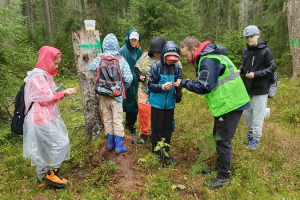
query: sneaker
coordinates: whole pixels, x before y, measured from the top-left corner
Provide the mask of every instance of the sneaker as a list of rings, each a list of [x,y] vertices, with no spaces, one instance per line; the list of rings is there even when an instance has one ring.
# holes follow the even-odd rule
[[[167,164],[170,165],[172,165],[177,166],[178,164],[178,162],[174,159],[171,157],[166,157],[165,159]]]
[[[136,139],[138,140],[134,140],[133,139],[132,144],[144,144],[145,141],[147,141],[148,137],[147,135],[141,135],[140,138]]]
[[[229,179],[225,179],[227,178],[223,179],[216,178],[214,179],[213,179],[210,181],[204,183],[204,185],[208,187],[210,189],[217,189],[224,186],[224,185],[228,187],[230,186],[230,182]]]
[[[46,186],[45,179],[45,177],[41,178],[42,179],[38,178],[37,179],[37,184],[38,188],[41,188]]]
[[[247,134],[247,137],[246,135],[245,140],[249,141],[249,142],[254,138],[249,135],[251,134]]]
[[[155,153],[155,155],[159,162],[160,164],[162,161],[161,154],[159,153]]]
[[[252,139],[246,147],[248,149],[257,149],[258,147],[259,140],[258,142],[256,139]]]
[[[59,169],[54,169],[56,170],[48,170],[48,171],[45,178],[45,183],[52,186],[56,188],[65,188],[68,184],[68,180],[64,178],[62,178],[59,174]]]

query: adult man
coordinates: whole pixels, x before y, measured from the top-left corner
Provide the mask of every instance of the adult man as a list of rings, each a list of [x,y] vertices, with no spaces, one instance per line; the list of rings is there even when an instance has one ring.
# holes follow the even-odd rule
[[[205,183],[209,188],[214,189],[221,187],[225,184],[229,187],[230,183],[229,181],[232,153],[232,141],[243,110],[249,108],[249,97],[236,68],[229,58],[227,57],[228,53],[226,48],[221,46],[212,44],[208,41],[201,43],[194,37],[188,36],[183,41],[180,46],[182,54],[187,61],[196,64],[196,68],[197,80],[189,80],[185,79],[179,80],[173,86],[180,86],[198,94],[204,94],[205,96],[211,112],[214,117],[214,121],[213,136],[220,138],[216,143],[217,145],[216,150],[218,155],[218,159],[216,164],[217,174],[217,178]]]

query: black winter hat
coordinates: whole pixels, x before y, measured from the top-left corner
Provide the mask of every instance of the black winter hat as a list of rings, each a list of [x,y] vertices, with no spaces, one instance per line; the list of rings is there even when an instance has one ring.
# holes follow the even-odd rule
[[[148,56],[153,57],[153,55],[154,57],[153,52],[161,52],[166,42],[164,38],[160,37],[154,37],[156,38],[152,39],[150,47],[148,52]]]

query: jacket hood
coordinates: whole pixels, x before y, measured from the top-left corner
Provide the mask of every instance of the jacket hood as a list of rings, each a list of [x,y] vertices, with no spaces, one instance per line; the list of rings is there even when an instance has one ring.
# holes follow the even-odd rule
[[[166,53],[172,51],[178,53],[179,57],[180,55],[180,51],[177,45],[174,41],[167,41],[164,46],[161,52],[161,61],[162,65],[164,62],[165,64],[164,57]]]
[[[153,55],[154,57],[153,52],[162,52],[162,50],[166,42],[164,38],[160,37],[155,37],[151,42],[150,49],[149,47],[148,55],[149,57],[153,57]]]
[[[209,44],[211,45],[207,45],[204,49],[203,52],[198,55],[216,54],[228,55],[228,52],[226,48],[222,46],[214,44]]]
[[[131,51],[138,48],[140,45],[141,41],[141,37],[139,32],[135,29],[133,29],[129,30],[126,34],[125,39],[125,44],[127,48]],[[132,32],[134,32],[134,31],[138,33],[139,35],[139,42],[138,47],[134,48],[131,46],[129,37]]]
[[[115,35],[111,33],[110,33],[104,38],[103,43],[103,52],[104,54],[114,56],[118,54],[120,49],[120,47],[117,39]]]
[[[53,71],[52,72],[52,67],[54,63],[56,55],[59,54],[63,55],[62,54],[59,49],[49,46],[44,46],[40,48],[39,52],[38,61],[36,64],[36,68],[41,69],[47,72],[52,76],[56,76],[58,69],[58,68]]]
[[[261,49],[267,47],[268,47],[268,46],[267,42],[260,38],[258,38],[258,42],[257,46],[249,46],[248,44],[246,45],[248,49],[253,50],[254,49],[258,49],[256,48]]]

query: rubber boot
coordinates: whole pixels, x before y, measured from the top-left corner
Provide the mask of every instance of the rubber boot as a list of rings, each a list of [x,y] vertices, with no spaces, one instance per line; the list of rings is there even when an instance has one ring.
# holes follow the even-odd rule
[[[52,186],[56,188],[65,188],[68,184],[68,180],[64,178],[62,178],[59,174],[59,169],[56,169],[52,170],[48,170],[48,171],[45,178],[45,183]]]
[[[108,132],[108,150],[110,151],[114,149],[115,147],[115,139],[113,134],[109,134]]]
[[[123,145],[124,139],[124,137],[122,137],[116,136],[115,139],[116,146],[115,148],[115,152],[118,153],[126,152],[127,148]]]

